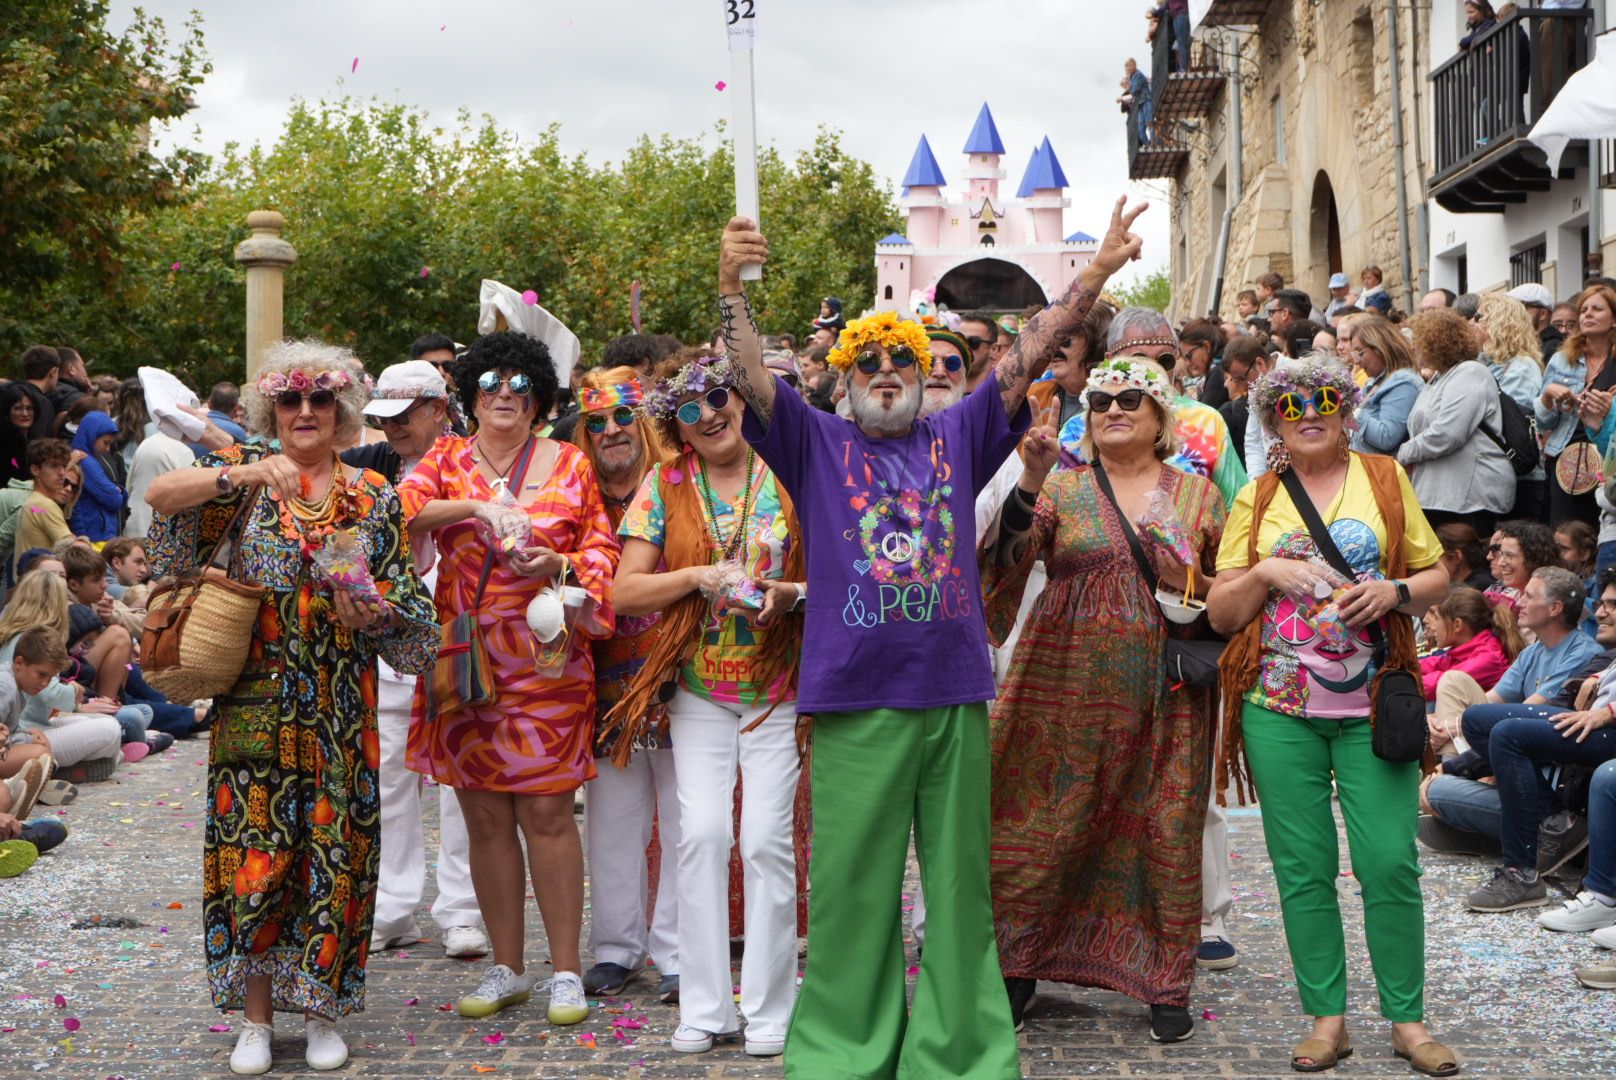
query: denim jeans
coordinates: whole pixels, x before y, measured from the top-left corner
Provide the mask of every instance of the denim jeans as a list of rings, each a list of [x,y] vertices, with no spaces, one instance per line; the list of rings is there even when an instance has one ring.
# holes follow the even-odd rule
[[[1178,65],[1176,70],[1186,73],[1189,69],[1191,39],[1190,16],[1186,13],[1179,15],[1173,15],[1172,24],[1173,45],[1178,55]]]
[[[1588,814],[1589,838],[1588,870],[1584,880],[1584,888],[1611,897],[1616,897],[1616,759],[1602,765],[1595,771],[1590,785]]]
[[[1455,828],[1499,839],[1502,829],[1502,813],[1499,794],[1496,786],[1442,773],[1429,786],[1426,797],[1437,817],[1442,821]]]
[[[1541,771],[1541,766],[1567,763],[1599,765],[1616,756],[1616,728],[1608,727],[1593,731],[1581,743],[1555,729],[1547,718],[1563,710],[1537,706],[1515,706],[1513,714],[1506,712],[1495,719],[1489,710],[1505,710],[1512,707],[1478,706],[1465,711],[1464,732],[1472,747],[1488,759],[1496,778],[1503,817],[1501,837],[1504,866],[1527,870],[1535,868],[1538,826],[1554,803],[1554,795]]]
[[[1608,541],[1598,545],[1596,559],[1596,570],[1595,577],[1596,581],[1603,577],[1605,571],[1609,568],[1616,565],[1616,541]]]
[[[152,710],[149,706],[139,703],[122,706],[115,716],[121,730],[121,743],[142,742],[146,740],[147,726],[152,718]]]

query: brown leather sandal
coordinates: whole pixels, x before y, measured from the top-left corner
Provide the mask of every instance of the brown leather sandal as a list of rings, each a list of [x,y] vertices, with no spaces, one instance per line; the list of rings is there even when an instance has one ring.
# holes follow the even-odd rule
[[[1295,1071],[1305,1073],[1316,1073],[1334,1068],[1340,1061],[1353,1053],[1347,1033],[1343,1030],[1340,1040],[1333,1044],[1327,1039],[1309,1038],[1296,1045],[1291,1058],[1291,1068]],[[1311,1060],[1311,1064],[1301,1063],[1303,1058]]]
[[[1393,1051],[1396,1056],[1408,1061],[1414,1071],[1432,1077],[1450,1077],[1460,1072],[1461,1066],[1455,1054],[1435,1039],[1422,1043],[1409,1050],[1402,1048],[1394,1034],[1393,1041]]]

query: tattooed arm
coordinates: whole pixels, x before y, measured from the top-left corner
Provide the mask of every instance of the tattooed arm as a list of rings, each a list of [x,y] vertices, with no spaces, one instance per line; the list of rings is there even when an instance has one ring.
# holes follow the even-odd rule
[[[761,340],[739,276],[743,265],[767,261],[767,241],[749,218],[735,217],[728,224],[722,238],[719,271],[719,310],[723,336],[734,373],[734,385],[765,430],[771,421],[776,386],[774,378],[763,362]]]
[[[1143,203],[1125,212],[1125,196],[1117,201],[1108,230],[1093,261],[1081,271],[1078,278],[1062,296],[1029,321],[1009,353],[996,364],[995,375],[1007,416],[1013,419],[1024,401],[1030,384],[1041,376],[1060,346],[1075,330],[1087,315],[1108,279],[1130,261],[1139,258],[1142,239],[1128,230],[1149,204]]]

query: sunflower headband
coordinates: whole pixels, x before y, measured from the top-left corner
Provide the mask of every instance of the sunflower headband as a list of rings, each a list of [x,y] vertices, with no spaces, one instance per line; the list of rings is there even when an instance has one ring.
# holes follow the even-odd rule
[[[670,378],[658,381],[643,397],[642,406],[644,412],[653,418],[666,419],[674,417],[681,396],[691,393],[701,394],[712,388],[730,385],[733,381],[733,371],[729,359],[704,356],[684,366]]]
[[[1252,415],[1261,416],[1265,428],[1272,429],[1275,408],[1284,395],[1294,393],[1306,398],[1321,390],[1332,392],[1338,402],[1338,409],[1344,418],[1350,418],[1359,400],[1360,391],[1350,371],[1339,362],[1316,359],[1284,362],[1254,382],[1248,393]]]
[[[837,346],[827,355],[827,364],[839,371],[845,371],[854,364],[863,346],[878,343],[890,352],[894,347],[905,346],[913,352],[922,378],[929,374],[931,363],[929,340],[926,330],[916,321],[900,319],[896,312],[885,311],[849,322],[839,335]]]
[[[635,407],[641,405],[644,399],[643,386],[637,379],[624,383],[614,384],[599,388],[579,388],[579,410],[584,413],[609,410],[621,406]]]
[[[313,372],[297,369],[290,372],[275,372],[261,377],[256,384],[257,391],[263,396],[273,398],[287,391],[307,392],[313,390],[325,390],[336,391],[346,388],[352,379],[346,370],[335,369]]]
[[[1157,365],[1145,362],[1119,358],[1099,363],[1091,369],[1085,388],[1085,403],[1090,394],[1097,392],[1115,395],[1128,390],[1137,390],[1149,395],[1170,417],[1174,411],[1172,386]]]

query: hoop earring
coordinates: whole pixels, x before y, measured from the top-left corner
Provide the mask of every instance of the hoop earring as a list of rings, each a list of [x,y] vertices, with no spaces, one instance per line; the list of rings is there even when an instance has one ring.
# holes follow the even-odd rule
[[[1282,440],[1277,440],[1268,447],[1266,456],[1269,469],[1277,475],[1282,475],[1291,469],[1291,459],[1289,451]]]

